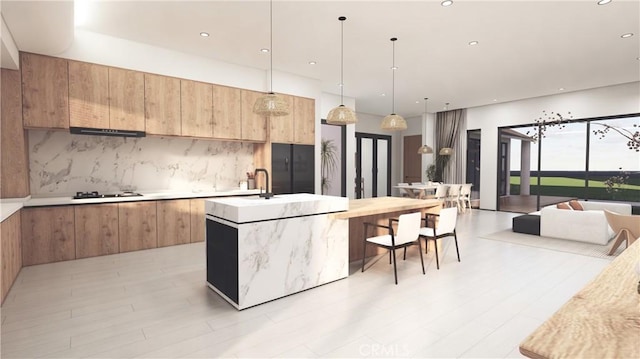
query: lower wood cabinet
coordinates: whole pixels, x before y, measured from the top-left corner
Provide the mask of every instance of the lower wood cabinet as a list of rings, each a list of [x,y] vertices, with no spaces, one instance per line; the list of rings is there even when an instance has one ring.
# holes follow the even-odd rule
[[[74,207],[70,206],[53,207],[22,208],[22,257],[24,266],[75,259]]]
[[[206,234],[205,207],[204,199],[190,199],[191,219],[191,243],[198,242],[204,242]]]
[[[158,247],[162,247],[167,246],[190,243],[191,231],[191,223],[190,202],[189,198],[184,200],[169,200],[157,202],[157,219],[158,241]]]
[[[21,217],[20,212],[16,212],[8,218],[0,223],[0,233],[1,243],[0,250],[1,272],[0,278],[1,298],[3,303],[22,266],[21,233]]]
[[[157,219],[156,202],[152,201],[142,202],[118,203],[119,223],[119,244],[120,252],[126,252],[144,249],[157,248]]]
[[[119,247],[118,204],[99,204],[97,205],[84,205],[74,206],[75,216],[75,227],[76,249],[75,247],[76,258],[82,258],[98,256],[119,253]]]

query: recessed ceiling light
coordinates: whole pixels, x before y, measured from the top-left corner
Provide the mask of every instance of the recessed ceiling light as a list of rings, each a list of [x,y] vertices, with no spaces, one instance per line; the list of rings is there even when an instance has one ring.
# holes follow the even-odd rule
[[[383,97],[387,95],[385,93],[381,93],[380,96],[384,96]]]
[[[471,41],[467,44],[471,46],[478,45],[479,42],[474,40],[475,41]]]
[[[631,33],[626,33],[622,35],[621,34],[621,38],[629,38],[633,36],[635,34]]]
[[[259,50],[263,53],[269,53],[270,51],[270,50],[266,48],[263,48]]]
[[[444,0],[446,1],[442,1],[441,4],[441,5],[447,7],[445,6],[449,6],[453,4],[453,1],[451,0]]]
[[[563,91],[566,89],[562,87],[561,88],[560,86],[559,91]]]
[[[399,68],[396,66],[392,66],[391,68],[392,70],[396,70]]]
[[[205,32],[200,32],[200,36],[203,37],[208,37],[210,36],[209,33]]]
[[[309,61],[308,64],[311,65],[315,65],[318,63],[315,61]]]
[[[421,102],[419,101],[415,101],[416,104],[419,104]]]
[[[498,100],[497,99],[493,99],[493,102],[497,102]]]
[[[596,3],[599,5],[603,5],[607,4],[611,2],[611,0],[601,0]]]
[[[343,83],[338,83],[339,88],[340,87],[343,87]]]

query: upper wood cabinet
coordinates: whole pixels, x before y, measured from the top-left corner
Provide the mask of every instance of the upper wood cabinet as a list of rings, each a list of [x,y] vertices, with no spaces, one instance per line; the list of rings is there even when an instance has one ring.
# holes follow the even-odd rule
[[[82,258],[119,253],[118,203],[113,204],[83,205],[74,206],[75,223],[76,253],[76,258]]]
[[[109,71],[108,67],[89,63],[73,61],[69,61],[69,98],[70,126],[76,127],[110,128],[109,123]]]
[[[144,74],[140,72],[109,67],[109,120],[111,129],[117,129],[137,131],[145,131],[144,102]]]
[[[277,117],[272,117],[269,119],[270,125],[270,138],[271,142],[282,143],[311,144],[315,144],[315,100],[312,99],[287,95],[282,95],[289,104],[290,108],[289,115]]]
[[[69,104],[68,100],[69,90],[68,65],[67,60],[63,59],[26,53],[21,53],[22,92],[23,122],[25,127],[34,128],[69,128]]]
[[[267,141],[267,117],[259,115],[253,112],[253,108],[256,101],[263,93],[246,90],[241,90],[241,137],[243,140],[256,141]]]
[[[22,104],[20,72],[15,70],[1,69],[0,76],[1,80],[0,93],[0,172],[0,198],[19,198],[28,196],[30,191],[28,173],[29,167],[27,143],[22,120]]]
[[[311,145],[315,144],[315,100],[301,97],[294,97],[294,104],[293,108],[294,116],[294,143],[301,144],[309,144]]]
[[[69,80],[70,122],[71,126],[141,131],[145,131],[144,108],[144,76],[141,72],[119,69],[95,64],[73,61],[69,61]]]
[[[181,80],[181,132],[182,136],[213,138],[213,102],[212,85],[195,81]]]
[[[283,116],[271,117],[269,118],[270,128],[269,134],[271,142],[282,143],[294,143],[294,115],[295,111],[294,106],[294,97],[289,95],[284,95],[280,94],[289,105],[290,111],[288,115]]]
[[[146,126],[146,131],[149,134],[164,135],[173,135],[177,136],[181,135],[181,116],[180,79],[158,75],[144,74],[145,92],[144,106]]]
[[[75,255],[74,210],[72,206],[60,206],[58,207],[30,208],[24,208],[21,210],[22,218],[22,247],[23,265],[27,266],[32,265],[74,259]]]
[[[242,126],[241,119],[242,115],[241,106],[241,90],[236,88],[213,85],[213,137],[221,139],[241,139],[242,135]]]

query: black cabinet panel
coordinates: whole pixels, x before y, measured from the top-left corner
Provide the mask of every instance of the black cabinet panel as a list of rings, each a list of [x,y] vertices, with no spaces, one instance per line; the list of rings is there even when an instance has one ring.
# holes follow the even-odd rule
[[[239,296],[238,281],[238,229],[207,219],[206,222],[206,242],[207,264],[207,282],[215,287],[237,304]]]
[[[272,144],[272,189],[274,194],[309,193],[315,193],[314,178],[314,168],[315,164],[314,157],[314,146],[310,145]]]

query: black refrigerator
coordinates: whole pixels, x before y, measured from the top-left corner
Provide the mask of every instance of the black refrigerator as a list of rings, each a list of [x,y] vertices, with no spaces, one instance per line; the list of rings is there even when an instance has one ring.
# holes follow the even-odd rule
[[[314,145],[308,145],[278,144],[274,143],[272,146],[272,190],[274,194],[309,193],[315,193],[314,178],[314,168],[315,164],[314,157]]]

